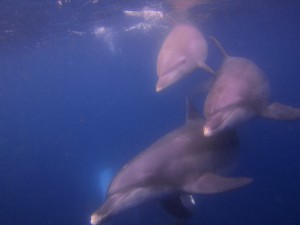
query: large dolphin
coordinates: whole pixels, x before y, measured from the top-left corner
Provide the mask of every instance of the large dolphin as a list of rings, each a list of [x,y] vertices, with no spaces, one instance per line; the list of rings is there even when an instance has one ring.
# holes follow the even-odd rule
[[[206,118],[206,122],[203,129],[204,135],[208,137],[228,128],[235,126],[241,122],[257,115],[267,118],[279,120],[291,120],[300,119],[300,109],[287,106],[277,102],[269,104],[270,89],[269,84],[264,75],[263,71],[252,61],[246,58],[238,57],[229,57],[221,45],[215,38],[211,37],[211,38],[223,54],[225,59],[210,90],[204,104],[204,113]]]
[[[172,204],[178,204],[175,199],[180,199],[182,202],[182,197],[192,194],[210,194],[219,193],[235,189],[248,184],[253,180],[250,178],[232,178],[224,177],[220,175],[228,165],[237,149],[238,141],[236,134],[233,130],[227,130],[213,137],[207,138],[199,131],[199,126],[203,127],[203,121],[199,118],[197,113],[192,105],[188,103],[188,108],[187,119],[184,125],[161,138],[141,153],[121,169],[121,170],[113,179],[109,187],[107,195],[107,199],[102,206],[93,213],[91,217],[91,224],[96,225],[101,224],[108,219],[124,210],[138,205],[152,199],[163,199],[163,205],[168,211],[172,213]]]
[[[207,57],[207,53],[208,49],[207,43],[202,33],[198,29],[193,26],[189,24],[179,24],[174,27],[165,40],[160,50],[157,60],[157,68],[158,80],[156,86],[156,91],[158,92],[168,87],[184,77],[199,67],[209,72],[214,74],[214,72],[211,68],[206,65],[205,61]]]

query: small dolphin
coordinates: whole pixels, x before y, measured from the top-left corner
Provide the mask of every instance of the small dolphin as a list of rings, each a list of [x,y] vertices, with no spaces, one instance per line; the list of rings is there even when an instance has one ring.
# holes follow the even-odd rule
[[[227,130],[213,137],[207,138],[199,131],[199,126],[203,127],[203,121],[199,118],[194,106],[188,103],[187,121],[184,125],[163,137],[157,141],[123,167],[119,173],[113,179],[109,187],[107,195],[107,199],[102,206],[93,213],[91,217],[91,224],[96,225],[101,224],[120,212],[153,199],[162,199],[162,204],[170,213],[178,215],[178,213],[171,208],[181,206],[187,207],[186,202],[188,198],[193,204],[192,194],[210,194],[219,193],[235,189],[248,184],[253,180],[250,178],[230,178],[217,175],[227,167],[232,155],[237,151],[238,139],[234,130]],[[178,217],[187,218],[189,212],[180,212]]]
[[[263,71],[252,61],[248,59],[240,57],[229,57],[219,42],[215,38],[211,37],[211,38],[223,54],[225,59],[220,69],[217,73],[216,79],[205,101],[204,108],[204,114],[207,119],[203,129],[204,135],[208,137],[227,128],[235,126],[241,122],[257,115],[267,118],[279,120],[291,120],[300,119],[300,109],[287,106],[277,102],[271,104],[267,103],[270,95],[270,89],[269,84],[264,75]]]
[[[176,25],[166,38],[160,50],[157,60],[157,68],[158,80],[156,86],[156,91],[158,92],[164,89],[173,84],[187,75],[199,67],[213,74],[215,73],[210,67],[205,64],[208,48],[207,43],[202,33],[197,29],[193,26],[188,24],[179,24],[181,25]]]

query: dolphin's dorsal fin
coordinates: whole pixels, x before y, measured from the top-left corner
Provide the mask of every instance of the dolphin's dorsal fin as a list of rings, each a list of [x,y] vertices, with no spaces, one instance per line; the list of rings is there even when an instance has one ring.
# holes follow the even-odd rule
[[[216,46],[221,52],[222,54],[225,59],[228,58],[228,55],[223,47],[220,43],[215,37],[211,36],[209,36],[209,39],[213,41]]]
[[[186,121],[197,119],[201,118],[200,117],[198,112],[196,108],[192,102],[191,101],[189,97],[187,95],[186,100]]]

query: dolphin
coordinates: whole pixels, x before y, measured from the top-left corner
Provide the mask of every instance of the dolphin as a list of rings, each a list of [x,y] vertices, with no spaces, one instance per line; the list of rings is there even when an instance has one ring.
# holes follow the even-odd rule
[[[198,29],[193,26],[189,24],[177,24],[169,34],[162,45],[157,60],[157,70],[158,80],[156,86],[156,91],[158,92],[168,87],[184,77],[199,67],[213,74],[215,73],[210,67],[206,65],[205,61],[207,57],[207,53],[208,49],[207,43],[202,33]]]
[[[246,120],[256,115],[266,118],[278,120],[293,120],[300,119],[300,108],[295,108],[276,102],[270,104],[268,101],[270,94],[270,87],[262,70],[252,61],[246,58],[238,57],[229,57],[221,45],[215,38],[210,37],[223,54],[225,58],[221,67],[217,74],[216,78],[206,98],[204,105],[204,112],[206,120],[203,130],[204,135],[208,137],[228,128],[233,127]]]
[[[206,5],[212,1],[213,0],[170,0],[166,1],[168,2],[172,5],[175,10],[180,11],[185,11],[189,10],[189,9],[199,5]]]
[[[184,125],[162,137],[124,166],[114,178],[110,184],[107,194],[107,198],[103,205],[94,212],[91,217],[91,225],[97,225],[101,224],[120,212],[151,200],[160,199],[163,206],[172,214],[177,214],[171,207],[181,206],[185,207],[192,204],[186,203],[188,198],[193,203],[192,194],[211,194],[224,192],[239,188],[250,183],[253,179],[244,177],[238,178],[231,178],[219,175],[229,166],[233,156],[237,149],[238,143],[238,139],[234,130],[228,130],[212,137],[207,138],[199,130],[199,126],[203,126],[204,122],[199,117],[197,112],[192,104],[188,103],[187,119]],[[187,218],[189,210],[182,214],[186,214],[177,217]]]

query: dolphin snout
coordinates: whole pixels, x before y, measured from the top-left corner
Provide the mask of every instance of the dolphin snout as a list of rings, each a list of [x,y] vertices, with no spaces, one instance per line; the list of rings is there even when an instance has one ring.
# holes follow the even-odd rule
[[[175,76],[174,73],[168,73],[170,74],[166,74],[159,78],[156,84],[156,92],[159,92],[165,89],[173,84],[178,80]]]
[[[212,130],[205,126],[204,126],[203,130],[204,136],[209,137],[211,136],[213,132],[212,131]]]
[[[159,92],[163,89],[157,85],[156,88],[156,92]]]
[[[163,90],[164,88],[165,90],[165,86],[166,86],[162,80],[163,79],[159,79],[157,82],[156,87],[156,92],[159,92]]]
[[[90,220],[91,225],[95,225],[100,224],[101,220],[102,220],[102,216],[101,215],[93,214],[91,217],[91,222]]]

